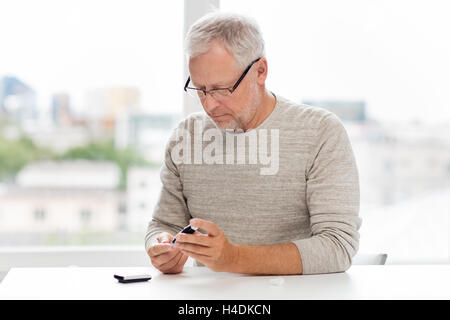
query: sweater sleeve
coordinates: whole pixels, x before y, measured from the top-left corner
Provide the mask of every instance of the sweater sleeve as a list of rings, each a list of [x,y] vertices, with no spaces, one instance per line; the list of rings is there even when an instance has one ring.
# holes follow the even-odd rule
[[[160,176],[162,184],[162,188],[156,205],[153,212],[152,218],[148,225],[145,237],[145,248],[147,252],[151,245],[156,239],[161,232],[167,232],[174,235],[180,231],[188,224],[191,217],[189,213],[185,198],[183,194],[183,188],[179,168],[174,162],[171,155],[172,148],[178,141],[178,132],[176,129],[166,146],[165,155],[165,159],[160,172]]]
[[[310,217],[311,237],[294,241],[299,251],[303,266],[303,274],[311,274],[341,272],[345,271],[351,266],[352,258],[357,252],[359,245],[359,231],[361,220],[358,215],[359,209],[359,181],[356,163],[349,139],[346,131],[339,119],[333,114],[329,112],[322,120],[317,130],[316,142],[312,148],[306,170],[306,198]]]

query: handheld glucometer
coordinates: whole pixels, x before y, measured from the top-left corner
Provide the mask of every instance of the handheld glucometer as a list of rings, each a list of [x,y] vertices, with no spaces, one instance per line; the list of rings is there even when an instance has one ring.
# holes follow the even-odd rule
[[[183,230],[178,233],[194,234],[193,233],[199,228],[195,227],[191,226],[192,225],[187,225]],[[174,238],[171,244],[173,247],[176,241],[176,238]]]

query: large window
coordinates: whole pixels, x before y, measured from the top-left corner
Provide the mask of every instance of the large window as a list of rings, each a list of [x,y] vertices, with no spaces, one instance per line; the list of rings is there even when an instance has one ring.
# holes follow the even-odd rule
[[[350,137],[359,168],[361,192],[361,215],[362,219],[360,253],[388,253],[390,263],[448,261],[450,241],[450,93],[447,86],[450,82],[450,44],[447,40],[450,21],[447,17],[449,6],[446,1],[385,1],[355,0],[335,1],[331,0],[301,1],[221,0],[222,10],[244,13],[254,17],[260,25],[266,42],[269,71],[268,83],[269,89],[292,100],[330,109],[342,119]]]
[[[6,0],[0,2],[0,246],[38,245],[131,244],[143,245],[143,236],[159,193],[159,172],[165,143],[171,130],[182,115],[183,57],[183,1],[165,1],[130,0],[108,1]],[[291,100],[329,109],[342,119],[351,140],[360,173],[362,223],[360,253],[389,253],[388,263],[448,261],[450,250],[450,93],[447,87],[450,82],[450,45],[447,40],[450,24],[447,1],[416,1],[326,0],[306,1],[220,0],[220,9],[248,14],[257,20],[264,34],[269,65],[268,86],[270,90]]]
[[[183,21],[183,1],[158,2],[142,0],[111,1],[7,0],[0,2],[0,246],[94,245],[129,244],[142,245],[146,228],[159,192],[159,172],[165,142],[182,113],[182,85],[184,81],[182,49]]]

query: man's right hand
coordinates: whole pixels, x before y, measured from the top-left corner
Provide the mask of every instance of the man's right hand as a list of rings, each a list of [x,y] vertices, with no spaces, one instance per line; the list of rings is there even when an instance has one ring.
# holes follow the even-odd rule
[[[170,246],[174,237],[170,233],[163,232],[158,236],[157,241],[151,246],[147,252],[151,260],[152,265],[159,270],[164,273],[179,273],[182,271],[183,267],[187,260],[188,256],[184,254],[178,248]]]

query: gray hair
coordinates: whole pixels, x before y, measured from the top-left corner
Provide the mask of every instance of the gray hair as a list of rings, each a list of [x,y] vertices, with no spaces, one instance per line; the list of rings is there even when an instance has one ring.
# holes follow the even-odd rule
[[[238,66],[243,69],[253,60],[261,57],[265,57],[264,41],[259,27],[255,20],[249,17],[243,15],[232,13],[226,13],[217,11],[208,14],[199,19],[192,25],[187,33],[185,41],[185,47],[187,58],[192,58],[207,52],[210,49],[212,41],[217,40],[222,41],[228,50],[233,54]]]

